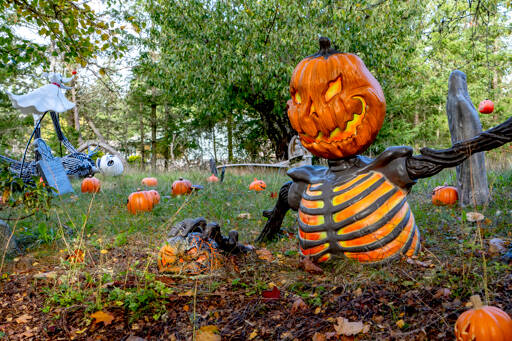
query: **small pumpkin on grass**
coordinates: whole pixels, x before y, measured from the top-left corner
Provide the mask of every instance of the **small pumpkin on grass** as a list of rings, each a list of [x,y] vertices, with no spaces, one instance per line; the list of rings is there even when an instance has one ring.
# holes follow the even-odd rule
[[[152,177],[147,177],[142,180],[142,185],[149,187],[156,187],[158,184],[158,180],[156,178]]]
[[[207,178],[207,182],[211,183],[218,182],[219,182],[219,178],[213,174],[211,176]]]
[[[460,315],[455,324],[455,333],[457,341],[501,341],[512,340],[512,319],[506,312],[496,307],[483,305],[479,295],[473,295],[470,299],[473,304],[473,308]]]
[[[93,177],[89,178],[85,178],[82,182],[81,187],[81,192],[84,193],[96,193],[100,191],[101,186],[100,182],[97,178]]]
[[[172,185],[172,194],[176,196],[177,195],[182,195],[191,193],[192,189],[192,184],[189,180],[181,178],[179,178],[179,180],[174,181]]]
[[[433,190],[432,195],[432,203],[437,206],[442,205],[451,205],[455,204],[458,200],[458,191],[456,187],[450,186],[438,186]]]
[[[134,192],[129,195],[128,199],[127,208],[130,213],[135,214],[139,212],[148,212],[153,210],[154,204],[154,200],[152,196],[148,192],[144,191]]]
[[[254,180],[251,184],[250,183],[249,190],[256,191],[262,191],[266,189],[266,184],[263,180],[259,180],[256,178],[254,178]]]
[[[155,205],[159,203],[161,198],[159,192],[155,190],[149,190],[147,192],[153,200],[153,205]]]

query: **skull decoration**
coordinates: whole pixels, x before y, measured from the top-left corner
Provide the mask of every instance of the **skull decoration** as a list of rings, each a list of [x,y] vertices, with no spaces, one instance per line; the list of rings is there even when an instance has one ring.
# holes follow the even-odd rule
[[[292,99],[288,101],[288,115],[292,126],[299,134],[302,143],[309,151],[317,156],[329,159],[337,159],[352,156],[365,150],[375,139],[382,125],[385,114],[385,99],[380,85],[368,70],[360,58],[352,54],[341,53],[331,48],[329,39],[320,37],[320,49],[317,54],[307,57],[298,64],[293,73],[290,85],[290,92]]]
[[[123,173],[124,169],[122,162],[120,158],[114,155],[107,154],[97,159],[96,164],[100,171],[104,174],[108,176],[118,176]]]

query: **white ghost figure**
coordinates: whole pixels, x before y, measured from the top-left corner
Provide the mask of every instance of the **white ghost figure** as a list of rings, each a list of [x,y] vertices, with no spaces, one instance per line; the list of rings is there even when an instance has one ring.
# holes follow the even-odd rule
[[[25,114],[32,114],[34,118],[35,123],[37,123],[43,113],[48,111],[52,111],[59,113],[72,109],[76,104],[67,100],[62,91],[62,89],[68,90],[72,88],[63,84],[71,81],[74,77],[64,78],[60,73],[43,73],[43,77],[46,77],[51,83],[37,89],[25,95],[15,95],[8,91],[6,91],[14,107]]]

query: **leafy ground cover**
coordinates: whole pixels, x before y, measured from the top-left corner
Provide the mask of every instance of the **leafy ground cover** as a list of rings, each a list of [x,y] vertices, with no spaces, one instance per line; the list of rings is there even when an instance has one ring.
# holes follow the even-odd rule
[[[207,173],[197,172],[157,174],[162,202],[150,213],[131,215],[126,209],[127,195],[141,186],[139,181],[148,174],[133,172],[119,178],[101,178],[102,190],[97,195],[83,194],[54,200],[52,209],[16,223],[16,236],[30,247],[24,255],[8,260],[1,271],[0,290],[0,337],[8,340],[43,339],[83,339],[116,340],[135,335],[149,340],[336,340],[453,340],[453,325],[458,315],[465,310],[470,295],[478,293],[490,303],[512,314],[512,268],[489,253],[488,240],[497,237],[510,242],[512,172],[489,173],[493,199],[489,205],[480,209],[487,219],[479,226],[466,221],[466,211],[457,207],[435,207],[430,204],[430,191],[437,185],[454,183],[454,172],[445,171],[436,177],[420,181],[413,190],[409,200],[422,234],[422,252],[417,258],[378,266],[365,266],[342,259],[323,266],[322,270],[305,268],[299,258],[295,233],[295,213],[288,213],[283,226],[288,232],[277,242],[256,246],[263,251],[240,256],[225,257],[222,269],[195,276],[160,274],[156,265],[157,253],[173,223],[183,219],[202,216],[222,225],[224,233],[234,228],[239,231],[241,241],[252,243],[265,223],[260,211],[273,206],[275,199],[270,196],[288,179],[284,174],[264,173],[256,175],[267,182],[267,190],[259,193],[249,192],[247,188],[255,175],[228,174],[224,183],[206,184]],[[183,175],[206,188],[188,197],[170,197],[172,182]],[[354,336],[345,335],[350,326],[361,331]],[[83,250],[83,262],[71,262],[82,255],[78,250]],[[74,181],[74,189],[79,192],[79,181]],[[346,320],[360,324],[347,325]]]

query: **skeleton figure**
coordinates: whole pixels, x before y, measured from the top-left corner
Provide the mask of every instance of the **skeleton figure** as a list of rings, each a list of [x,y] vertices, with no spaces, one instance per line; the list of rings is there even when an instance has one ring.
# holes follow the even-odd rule
[[[390,147],[374,159],[358,155],[373,142],[382,125],[385,112],[385,99],[379,84],[356,55],[341,53],[330,47],[330,41],[326,38],[320,38],[320,51],[300,62],[294,71],[290,84],[291,99],[288,103],[288,113],[292,126],[299,134],[302,144],[315,155],[329,159],[328,167],[316,166],[306,166],[290,169],[287,174],[293,179],[281,188],[278,201],[273,209],[262,213],[269,218],[257,241],[272,239],[279,231],[284,217],[289,208],[298,211],[298,235],[301,254],[319,262],[328,261],[333,255],[340,254],[363,263],[376,263],[414,255],[420,249],[420,234],[407,200],[407,195],[417,179],[431,176],[448,167],[454,167],[475,153],[492,149],[512,141],[512,119],[469,140],[458,142],[448,149],[443,150],[421,149],[421,155],[414,155],[411,147]]]

